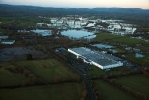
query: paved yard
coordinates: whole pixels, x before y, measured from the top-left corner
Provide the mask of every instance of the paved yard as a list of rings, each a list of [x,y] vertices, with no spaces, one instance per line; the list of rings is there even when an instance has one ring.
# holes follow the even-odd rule
[[[33,56],[33,58],[38,58],[43,57],[42,54],[43,53],[39,51],[29,47],[28,48],[24,47],[11,47],[13,48],[8,48],[0,49],[0,61],[8,61],[13,59],[17,59],[26,58],[26,54],[31,53]]]

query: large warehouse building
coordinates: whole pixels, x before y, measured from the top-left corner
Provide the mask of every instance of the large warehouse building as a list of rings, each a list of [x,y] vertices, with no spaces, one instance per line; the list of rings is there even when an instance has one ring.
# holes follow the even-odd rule
[[[69,48],[68,51],[76,55],[78,59],[81,59],[85,62],[96,66],[102,69],[105,69],[110,68],[123,66],[122,59],[119,58],[112,55],[106,53],[102,51],[101,52],[93,50],[83,47],[78,47],[80,48]]]

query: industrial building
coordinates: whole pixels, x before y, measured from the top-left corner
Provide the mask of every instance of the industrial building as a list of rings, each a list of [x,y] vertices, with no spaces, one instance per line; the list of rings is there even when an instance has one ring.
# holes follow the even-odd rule
[[[98,51],[92,50],[88,48],[82,47],[78,47],[80,48],[70,48],[67,50],[77,56],[78,59],[82,59],[85,63],[88,63],[96,66],[102,69],[105,69],[110,68],[123,66],[122,59],[119,58],[112,55],[105,53],[107,52],[102,51]]]
[[[2,39],[1,44],[14,44],[15,40],[3,40]]]

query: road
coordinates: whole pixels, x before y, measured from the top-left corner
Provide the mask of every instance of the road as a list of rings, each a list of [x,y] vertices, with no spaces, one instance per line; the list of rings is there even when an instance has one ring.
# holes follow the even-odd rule
[[[81,74],[83,73],[81,73],[72,66],[66,62],[64,61],[60,58],[51,52],[48,53],[51,55],[59,61],[63,61],[61,62],[66,65],[68,67],[79,75],[84,82],[86,86],[88,92],[89,100],[94,100],[93,96],[93,92],[91,87],[88,81],[84,75]]]

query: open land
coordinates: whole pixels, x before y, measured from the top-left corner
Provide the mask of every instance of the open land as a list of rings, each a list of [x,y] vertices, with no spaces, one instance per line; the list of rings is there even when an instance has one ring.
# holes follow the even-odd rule
[[[149,17],[148,10],[128,9],[109,9],[112,13],[107,11],[107,9],[86,9],[88,8],[80,9],[60,9],[52,8],[24,7],[25,6],[17,8],[19,6],[2,5],[0,11],[3,15],[0,15],[0,83],[0,100],[50,100],[102,100],[141,100],[149,100],[149,51]],[[77,57],[69,52],[68,53],[68,48],[79,48],[81,47],[89,48],[92,51],[98,51],[110,56],[110,58],[103,56],[102,57],[107,59],[113,62],[111,55],[119,58],[119,59],[123,64],[121,67],[109,68],[103,70],[93,65],[87,64],[81,59],[77,59]],[[15,43],[4,42],[2,40],[15,40]],[[87,53],[88,56],[92,55],[92,58],[97,58],[95,53],[94,55]],[[93,46],[94,44],[103,46],[104,47]],[[103,65],[107,63],[104,59]],[[68,35],[64,35],[65,31]],[[136,14],[137,11],[141,12]]]
[[[62,79],[66,79],[73,78],[77,77],[77,75],[71,72],[68,68],[63,65],[58,61],[54,59],[44,59],[46,60],[42,60],[28,61],[22,61],[16,62],[18,65],[23,66],[30,70],[31,72],[35,73],[35,74],[40,76],[40,77],[48,82],[49,81],[53,80],[55,78]]]
[[[107,100],[117,100],[121,99],[122,100],[127,100],[125,99],[130,100],[136,100],[136,98],[135,98],[130,95],[129,95],[126,93],[118,89],[110,84],[109,84],[102,80],[96,80],[95,83],[96,84],[98,89],[101,93],[104,99]]]
[[[49,100],[49,97],[52,100],[61,100],[59,99],[68,100],[77,100],[79,97],[82,91],[82,84],[74,83],[67,83],[63,84],[59,84],[51,85],[39,86],[27,87],[23,88],[25,87],[14,89],[0,89],[0,95],[1,93],[0,99],[3,100],[27,100],[25,99],[32,100],[41,100],[41,99],[45,100]]]

